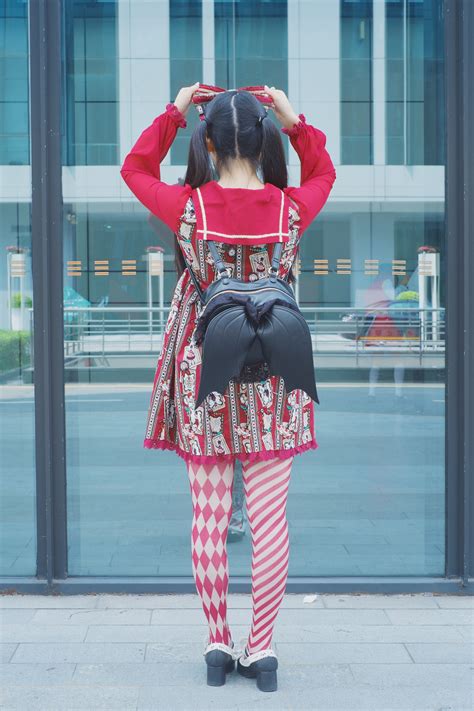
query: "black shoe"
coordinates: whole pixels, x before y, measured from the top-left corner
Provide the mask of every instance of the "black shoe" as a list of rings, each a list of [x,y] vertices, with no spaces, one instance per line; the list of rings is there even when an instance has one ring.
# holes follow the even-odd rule
[[[247,678],[256,678],[257,687],[262,691],[270,692],[277,690],[277,677],[278,659],[275,651],[271,649],[262,650],[248,656],[245,647],[244,651],[238,659],[237,666],[238,673]]]
[[[223,643],[215,642],[207,644],[204,654],[207,667],[207,685],[212,686],[221,686],[225,684],[226,678],[226,674],[234,670],[236,654],[233,641],[230,646]]]

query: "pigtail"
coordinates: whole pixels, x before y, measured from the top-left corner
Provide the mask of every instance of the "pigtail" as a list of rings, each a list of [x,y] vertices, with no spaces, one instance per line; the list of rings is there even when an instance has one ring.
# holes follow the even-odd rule
[[[262,130],[261,167],[264,182],[271,183],[282,189],[288,186],[288,173],[283,144],[279,130],[272,120],[267,116],[261,121],[260,125],[256,130]]]
[[[206,136],[207,130],[206,121],[201,121],[192,134],[189,147],[187,171],[185,175],[184,182],[194,188],[198,187],[212,179],[212,172],[206,142]]]
[[[212,179],[212,171],[210,165],[210,161],[206,143],[206,122],[201,120],[191,136],[189,148],[187,170],[184,179],[184,183],[190,185],[193,189]],[[178,278],[180,277],[186,267],[186,263],[177,239],[175,241],[175,266]]]

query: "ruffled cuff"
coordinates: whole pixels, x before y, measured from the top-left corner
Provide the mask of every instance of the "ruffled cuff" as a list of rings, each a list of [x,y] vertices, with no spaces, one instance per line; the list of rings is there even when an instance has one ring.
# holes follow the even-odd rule
[[[295,137],[299,134],[302,129],[306,127],[306,118],[304,114],[300,112],[299,117],[299,121],[290,128],[282,127],[281,131],[286,134],[290,137]]]
[[[166,111],[170,116],[177,124],[179,126],[184,128],[188,125],[186,119],[184,116],[174,103],[166,103]]]

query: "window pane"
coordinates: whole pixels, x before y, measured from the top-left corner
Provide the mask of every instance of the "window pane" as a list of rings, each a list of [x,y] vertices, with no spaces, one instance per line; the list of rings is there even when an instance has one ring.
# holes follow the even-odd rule
[[[121,159],[182,86],[197,80],[226,87],[265,83],[285,89],[298,113],[323,130],[339,176],[327,205],[302,238],[297,294],[312,331],[316,372],[321,391],[321,405],[315,409],[319,449],[295,459],[289,500],[290,576],[444,575],[444,431],[445,419],[444,306],[445,294],[444,167],[442,161],[425,169],[426,161],[443,155],[444,126],[427,91],[426,65],[431,61],[440,82],[444,69],[418,25],[409,50],[400,46],[401,18],[396,13],[395,38],[386,33],[381,62],[393,68],[372,81],[372,26],[380,26],[388,11],[383,3],[296,0],[285,3],[215,2],[213,18],[204,2],[116,2],[117,55],[105,56],[104,71],[115,61],[120,70],[119,118]],[[109,164],[115,130],[107,131],[108,113],[101,121],[97,97],[86,102],[85,93],[74,103],[63,102],[67,126],[69,111],[79,111],[76,149],[84,145],[83,171],[64,170],[65,356],[67,418],[69,574],[74,575],[191,576],[189,537],[192,511],[187,475],[183,462],[171,453],[143,449],[145,418],[175,279],[173,233],[137,201],[120,178],[118,165]],[[162,178],[171,184],[184,178],[190,137],[199,119],[191,107],[188,123],[162,164]],[[231,575],[250,574],[250,531],[246,521],[243,536],[233,538],[229,550]],[[403,86],[407,54],[412,62],[412,92],[406,121]],[[285,136],[292,185],[299,185],[300,165]],[[241,477],[236,470],[234,520],[243,517]],[[404,152],[409,135],[411,168],[396,162]],[[80,81],[86,93],[89,69],[79,62]],[[433,3],[420,1],[424,17]],[[442,17],[431,25],[442,35]],[[391,106],[382,120],[386,97]]]
[[[170,38],[169,79],[170,92],[167,100],[173,100],[181,87],[188,86],[196,81],[202,81],[203,66],[202,21],[202,0],[169,0],[169,34]],[[187,127],[179,131],[170,150],[171,164],[181,166],[187,164],[189,141],[192,134],[199,122],[199,118],[196,111],[191,107],[187,115]]]
[[[36,507],[34,373],[33,340],[33,317],[34,299],[31,263],[31,187],[28,85],[28,19],[26,2],[10,0],[0,6],[0,168],[0,251],[2,255],[0,275],[0,291],[2,295],[0,311],[0,444],[1,458],[0,481],[0,575],[10,577],[35,575],[36,569]]]
[[[445,125],[444,92],[444,21],[442,0],[386,0],[386,38],[387,48],[385,64],[386,78],[386,142],[387,164],[430,165],[443,165],[445,160],[444,153],[444,141],[437,139],[443,134]]]
[[[341,54],[340,58],[341,164],[372,164],[372,158],[372,4],[372,0],[341,0],[340,7],[341,12],[340,35]]]
[[[65,0],[63,7],[64,17],[64,62],[66,69],[63,101],[65,108],[64,161],[66,165],[115,165],[118,160],[118,87],[119,79],[117,59],[117,5],[115,0],[98,3],[91,0]]]

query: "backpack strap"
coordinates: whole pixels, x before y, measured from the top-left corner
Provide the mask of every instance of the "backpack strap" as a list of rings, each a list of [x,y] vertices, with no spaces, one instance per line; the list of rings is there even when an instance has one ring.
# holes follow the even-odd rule
[[[278,274],[280,263],[282,252],[282,244],[283,243],[279,242],[275,244],[273,251],[270,271],[274,274]]]
[[[220,277],[227,275],[227,268],[218,251],[215,241],[211,240],[207,240],[208,247]]]
[[[188,262],[186,260],[186,256],[185,258],[183,253],[183,256],[186,263],[187,268],[194,285],[200,299],[203,304],[204,302],[204,296],[203,291],[195,274],[192,268]]]

